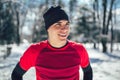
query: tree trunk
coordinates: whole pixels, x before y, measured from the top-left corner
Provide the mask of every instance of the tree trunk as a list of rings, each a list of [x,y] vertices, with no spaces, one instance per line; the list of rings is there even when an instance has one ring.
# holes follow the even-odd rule
[[[106,11],[107,7],[107,0],[103,0],[103,25],[102,34],[105,35],[106,35],[106,15],[107,9]],[[107,40],[108,39],[103,38],[102,37],[101,43],[102,41],[103,51],[104,53],[107,52],[107,46],[106,48]]]
[[[16,13],[17,23],[17,35],[16,39],[17,37],[16,42],[18,46],[20,43],[20,39],[19,28],[20,24],[19,17],[19,13],[16,9]]]
[[[93,16],[93,24],[94,22],[93,26],[96,27],[96,15],[95,17],[96,13],[95,13],[97,9],[96,0],[93,2],[93,11],[94,9]],[[94,40],[93,44],[94,42],[94,49],[96,49],[96,42]]]
[[[106,53],[107,52],[107,48],[106,43],[107,45],[107,40],[102,39],[104,40],[102,40],[102,45],[103,47],[102,52]]]
[[[108,33],[108,31],[109,23],[112,18],[112,8],[115,0],[111,0],[110,8],[108,18],[106,28],[106,33]]]
[[[110,50],[112,53],[113,49],[113,21],[111,19],[111,46]]]

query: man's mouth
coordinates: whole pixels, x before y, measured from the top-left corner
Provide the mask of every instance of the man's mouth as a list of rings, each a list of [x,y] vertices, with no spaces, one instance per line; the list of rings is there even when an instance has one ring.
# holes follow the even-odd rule
[[[66,37],[68,35],[64,34],[57,34],[62,37]]]

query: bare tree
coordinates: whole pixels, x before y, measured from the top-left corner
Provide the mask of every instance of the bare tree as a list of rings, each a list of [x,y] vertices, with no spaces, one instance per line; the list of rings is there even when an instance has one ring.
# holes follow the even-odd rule
[[[107,6],[107,0],[102,0],[103,2],[102,7],[103,5],[103,26],[102,33],[103,35],[107,35],[106,30],[106,24],[105,26],[106,22],[106,18]],[[107,42],[106,38],[102,38],[102,40],[101,40],[103,48],[103,52],[107,52],[107,48],[106,44]]]
[[[103,29],[102,29],[102,33],[103,35],[108,35],[108,31],[109,31],[108,29],[110,28],[108,28],[109,27],[109,23],[111,20],[112,19],[112,7],[113,7],[113,4],[115,0],[111,0],[110,8],[108,13],[108,16],[107,16],[107,6],[108,6],[108,3],[107,0],[102,0],[103,1],[103,5],[102,6],[103,6]],[[107,44],[107,37],[102,38],[101,42],[102,42],[102,46],[103,46],[103,52],[107,52],[107,46],[106,45]],[[108,18],[107,18],[108,17]]]
[[[77,3],[77,0],[70,0],[69,3],[69,10],[70,20],[74,19],[73,18],[73,13],[75,12]]]

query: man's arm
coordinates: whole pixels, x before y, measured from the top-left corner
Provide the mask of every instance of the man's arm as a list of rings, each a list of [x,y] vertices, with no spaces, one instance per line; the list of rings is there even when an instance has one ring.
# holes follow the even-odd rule
[[[23,80],[22,77],[26,71],[21,68],[19,64],[19,62],[14,69],[11,76],[12,80]]]
[[[85,68],[81,68],[83,69],[84,77],[83,75],[83,80],[92,80],[93,76],[93,74],[92,69],[90,64]]]

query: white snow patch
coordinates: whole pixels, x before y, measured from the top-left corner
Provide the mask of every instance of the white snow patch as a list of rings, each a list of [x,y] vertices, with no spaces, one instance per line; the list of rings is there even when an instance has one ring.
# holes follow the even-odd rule
[[[93,67],[93,80],[119,80],[120,78],[119,73],[120,75],[120,51],[115,49],[117,51],[113,51],[113,53],[103,53],[100,51],[96,49],[93,49],[93,44],[85,44],[84,46],[86,47],[90,58],[92,69]],[[26,43],[26,44],[24,43],[19,46],[18,46],[14,44],[12,46],[12,51],[11,55],[4,60],[3,58],[2,60],[2,55],[6,54],[5,53],[4,47],[6,46],[0,46],[0,80],[11,80],[10,76],[11,76],[12,71],[17,63],[24,52],[28,47],[31,44]],[[31,70],[30,68],[27,73],[25,73],[24,77],[23,75],[23,80],[36,80],[35,74],[35,70],[32,66]],[[81,80],[83,80],[82,75],[83,77],[82,68],[80,71]],[[119,46],[117,45],[119,44],[115,45],[113,46]]]

